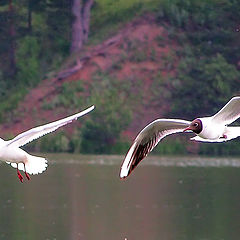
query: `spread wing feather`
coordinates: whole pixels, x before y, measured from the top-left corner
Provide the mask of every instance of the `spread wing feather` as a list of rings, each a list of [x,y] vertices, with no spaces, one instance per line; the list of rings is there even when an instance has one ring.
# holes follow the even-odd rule
[[[94,106],[92,106],[87,109],[83,111],[73,115],[60,120],[37,127],[31,129],[16,136],[16,137],[9,141],[8,142],[7,146],[21,147],[22,146],[38,138],[56,130],[61,127],[67,124],[73,122],[71,121],[76,120],[80,117],[86,114],[94,109]]]
[[[185,128],[189,126],[190,122],[189,121],[174,119],[159,119],[154,121],[145,127],[138,135],[134,141],[127,154],[122,164],[120,171],[120,178],[126,178],[135,168],[139,163],[142,160],[148,155],[159,142],[162,139],[166,136],[175,133],[182,132]]]
[[[230,124],[236,120],[240,117],[240,97],[233,97],[222,109],[213,116],[213,121],[219,122],[220,123],[224,123],[222,124],[226,125]]]

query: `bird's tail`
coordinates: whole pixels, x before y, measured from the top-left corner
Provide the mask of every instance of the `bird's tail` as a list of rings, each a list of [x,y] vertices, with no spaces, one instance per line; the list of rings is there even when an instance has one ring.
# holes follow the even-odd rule
[[[25,164],[26,172],[33,175],[41,173],[45,171],[47,167],[47,160],[44,158],[30,155],[29,153],[27,157],[27,162]]]
[[[230,140],[236,138],[240,136],[240,127],[236,126],[228,126],[226,129],[226,134],[227,140]]]
[[[25,171],[25,169],[28,174],[33,174],[33,175],[41,173],[45,171],[47,167],[47,160],[45,158],[29,155],[31,154],[27,154],[27,159],[25,163],[25,168],[23,163],[18,163],[18,165],[15,163],[6,162],[9,164],[13,167],[16,168],[18,167],[19,170]]]

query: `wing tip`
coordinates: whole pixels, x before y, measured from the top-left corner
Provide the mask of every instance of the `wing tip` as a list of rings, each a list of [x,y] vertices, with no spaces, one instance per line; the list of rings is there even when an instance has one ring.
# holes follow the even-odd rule
[[[95,105],[93,105],[91,106],[81,112],[85,112],[86,115],[88,113],[95,109]]]
[[[121,174],[121,172],[120,170],[119,177],[122,182],[123,181],[127,179],[131,173],[132,171],[131,170],[129,171],[125,174]]]
[[[119,174],[119,175],[120,180],[124,180],[128,177],[126,176],[122,176]]]
[[[235,96],[231,99],[240,99],[240,96]]]
[[[124,169],[123,166],[125,162],[126,158],[125,158],[120,169],[119,176],[119,177],[121,180],[125,180],[129,175],[130,173],[129,169]]]
[[[94,110],[95,109],[95,105],[91,105],[93,106],[89,107],[90,111]]]
[[[119,176],[120,180],[124,180],[130,175],[131,171],[127,170],[129,171],[125,172],[124,171],[122,168],[122,166],[119,173]]]
[[[121,180],[123,180],[127,178],[130,174],[132,172],[131,165],[132,167],[132,162],[134,157],[134,153],[137,145],[138,145],[136,141],[135,141],[130,148],[127,154],[122,163],[120,170],[119,176]]]

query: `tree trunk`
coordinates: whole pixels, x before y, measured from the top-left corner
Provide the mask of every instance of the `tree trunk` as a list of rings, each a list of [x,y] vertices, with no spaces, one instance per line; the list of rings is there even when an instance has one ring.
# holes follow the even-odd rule
[[[89,32],[90,18],[90,11],[92,6],[94,2],[94,0],[84,0],[86,1],[80,0],[73,0],[72,13],[74,17],[74,18],[72,26],[72,36],[71,49],[71,53],[77,52],[82,49],[83,44],[87,41]]]
[[[8,9],[10,18],[9,19],[9,25],[10,47],[9,52],[10,68],[9,75],[11,76],[15,75],[16,71],[16,64],[15,51],[16,47],[15,38],[16,35],[14,23],[14,11],[13,7],[12,0],[9,0],[9,5]]]
[[[71,53],[76,52],[82,48],[83,42],[83,34],[82,15],[82,10],[81,12],[82,6],[82,0],[73,0],[72,13],[74,17],[72,28],[72,38],[71,49]]]
[[[92,6],[94,2],[94,0],[87,0],[85,4],[83,10],[83,26],[84,40],[83,40],[85,44],[87,42],[89,33],[90,25],[90,11]]]
[[[32,9],[31,0],[28,0],[28,31],[31,32],[32,30]]]

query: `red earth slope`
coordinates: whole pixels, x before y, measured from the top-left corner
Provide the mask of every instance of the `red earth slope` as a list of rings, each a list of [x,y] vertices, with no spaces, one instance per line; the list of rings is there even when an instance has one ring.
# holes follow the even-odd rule
[[[161,92],[153,94],[154,87],[153,80],[159,77],[163,77],[167,75],[174,75],[177,59],[174,53],[177,48],[177,44],[168,38],[167,28],[157,22],[150,16],[146,16],[141,18],[136,19],[127,25],[115,35],[98,45],[87,47],[78,55],[74,56],[74,60],[68,61],[65,65],[65,69],[58,72],[54,78],[43,80],[36,88],[31,90],[15,111],[16,113],[8,123],[3,124],[0,128],[2,136],[13,136],[34,126],[49,122],[71,114],[69,111],[64,112],[57,109],[47,110],[42,107],[44,102],[50,102],[58,93],[56,89],[65,82],[77,81],[81,80],[87,85],[92,79],[93,74],[100,69],[104,71],[114,72],[114,76],[120,79],[131,77],[136,82],[141,79],[142,100],[137,106],[134,112],[133,120],[128,129],[123,134],[132,139],[140,129],[153,120],[159,117],[164,117],[169,110],[169,101],[165,98],[168,94],[168,86],[170,89],[171,83],[165,83],[166,88]],[[172,57],[175,58],[174,63],[170,67],[167,63],[167,59]],[[80,124],[80,123],[67,127],[68,131]],[[79,106],[78,111],[88,106]],[[121,62],[121,67],[114,67]]]

